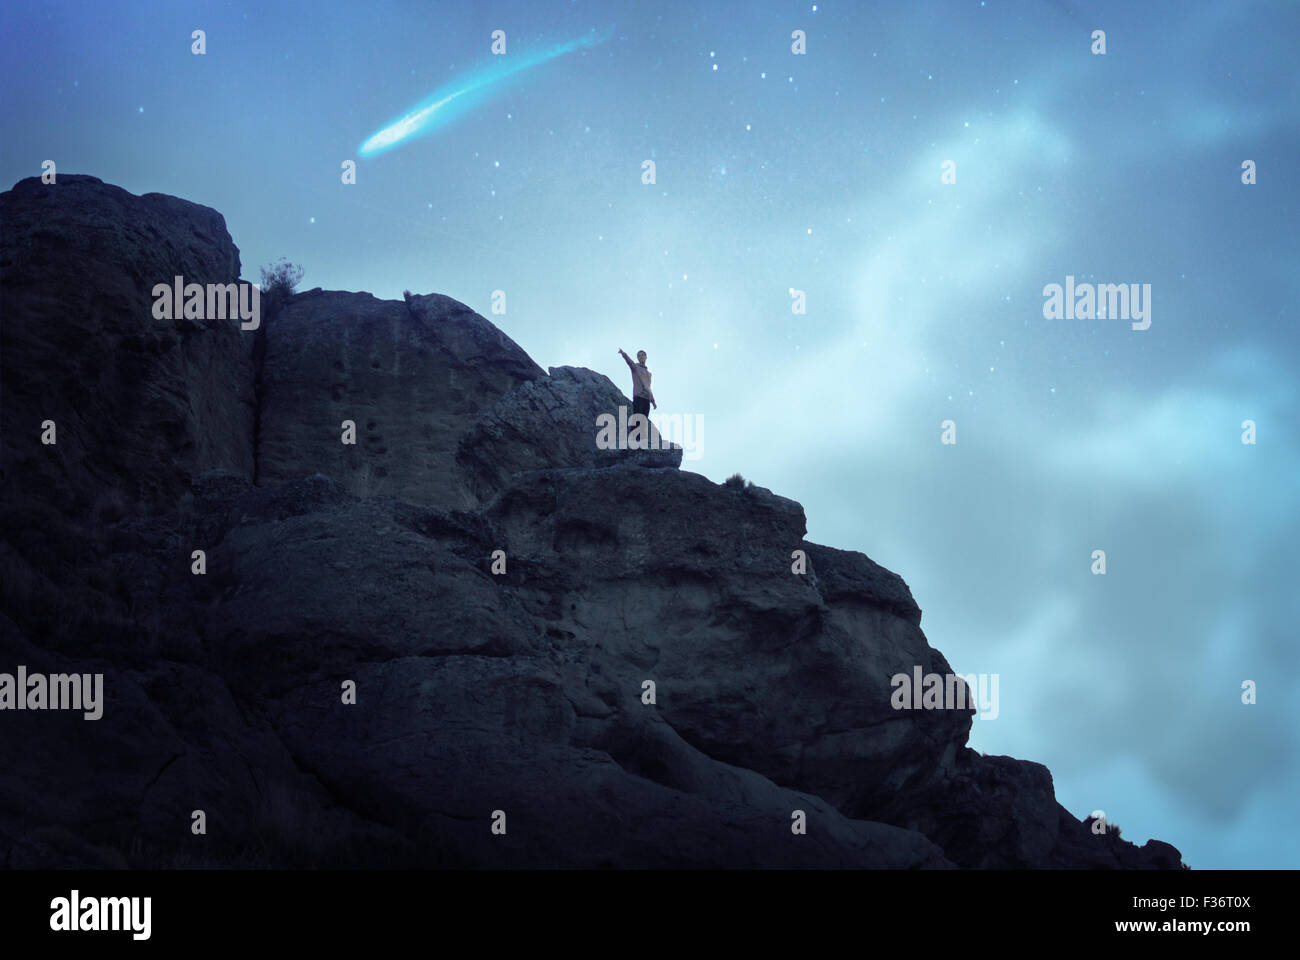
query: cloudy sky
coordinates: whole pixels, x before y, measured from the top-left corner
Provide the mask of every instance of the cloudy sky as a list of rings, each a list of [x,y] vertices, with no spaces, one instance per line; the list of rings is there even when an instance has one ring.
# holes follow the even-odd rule
[[[250,277],[282,255],[304,267],[303,288],[447,293],[487,315],[544,366],[570,364],[602,370],[631,392],[617,349],[647,349],[661,410],[701,418],[701,458],[685,465],[718,481],[735,472],[805,505],[810,540],[864,552],[905,577],[921,605],[928,637],[961,673],[999,674],[999,717],[975,720],[973,747],[1047,763],[1062,803],[1078,817],[1100,808],[1137,843],[1154,836],[1176,844],[1193,867],[1300,867],[1297,646],[1300,617],[1300,404],[1296,380],[1298,5],[1285,2],[1082,3],[1066,0],[641,3],[543,0],[473,3],[15,2],[0,12],[0,186],[38,173],[44,159],[137,192],[168,192],[221,210]],[[1150,328],[1136,331],[1127,319],[1044,319],[1044,286],[1076,282],[1150,284]],[[422,133],[377,156],[361,156],[362,141],[432,96],[461,92]],[[507,57],[539,61],[507,77],[491,50],[493,30],[505,31]],[[492,290],[506,292],[506,314],[491,316]],[[343,161],[356,160],[356,184],[340,183]],[[1240,702],[1244,680],[1257,683],[1257,704]],[[1092,574],[1093,550],[1106,551],[1106,575]],[[206,31],[206,54],[191,53],[193,30]],[[1106,55],[1091,53],[1095,29],[1105,30]],[[1242,444],[1243,420],[1256,423],[1257,443]],[[1244,160],[1255,161],[1257,184],[1242,184]],[[957,443],[941,444],[943,421],[954,421]],[[791,289],[805,293],[806,313],[793,313]],[[806,54],[793,53],[793,30],[806,32]],[[607,40],[559,53],[581,37]]]

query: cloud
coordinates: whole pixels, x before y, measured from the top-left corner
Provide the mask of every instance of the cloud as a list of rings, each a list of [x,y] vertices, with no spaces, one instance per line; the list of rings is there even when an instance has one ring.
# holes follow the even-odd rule
[[[975,728],[975,746],[1048,762],[1079,801],[1094,796],[1118,762],[1142,773],[1122,779],[1139,793],[1112,798],[1142,823],[1173,842],[1155,813],[1178,808],[1202,832],[1239,824],[1270,784],[1263,772],[1292,779],[1300,701],[1284,687],[1254,708],[1240,704],[1240,681],[1278,667],[1282,638],[1293,636],[1297,604],[1279,601],[1300,564],[1287,532],[1300,528],[1293,488],[1300,452],[1285,426],[1298,418],[1292,381],[1266,349],[1242,340],[1209,350],[1175,336],[1131,344],[1123,359],[1059,368],[1062,391],[1049,401],[1035,376],[983,378],[978,357],[1015,318],[1033,311],[1014,346],[1018,353],[1061,352],[1051,345],[1079,332],[1041,326],[1040,304],[1023,298],[1003,312],[1005,291],[1041,290],[1045,252],[1105,245],[1104,224],[1032,215],[1038,210],[1024,195],[1041,175],[1043,157],[1064,163],[1073,154],[1068,132],[1042,114],[1020,113],[986,125],[978,149],[957,143],[921,151],[882,191],[890,202],[874,210],[853,210],[879,226],[850,271],[857,293],[852,322],[843,333],[787,355],[778,375],[761,384],[771,402],[732,412],[729,429],[777,439],[760,470],[784,478],[777,488],[808,503],[813,532],[833,530],[822,538],[899,568],[918,592],[931,639],[959,670],[1002,674],[1002,718]],[[937,414],[945,405],[956,413],[961,439],[956,450],[942,451]],[[959,185],[949,202],[938,184],[939,157],[958,156]],[[1144,342],[1157,352],[1151,381],[1132,379]],[[1256,419],[1268,446],[1247,447],[1240,442],[1241,420]],[[1107,548],[1111,568],[1104,580],[1089,573],[1092,548]],[[817,490],[813,498],[785,488],[802,482]]]

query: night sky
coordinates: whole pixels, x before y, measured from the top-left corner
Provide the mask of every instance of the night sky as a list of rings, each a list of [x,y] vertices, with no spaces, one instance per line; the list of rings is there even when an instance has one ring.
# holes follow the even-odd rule
[[[305,268],[300,288],[449,294],[487,316],[543,365],[579,365],[605,372],[629,395],[632,381],[616,350],[647,350],[660,411],[701,418],[701,458],[682,465],[718,481],[736,472],[805,506],[810,540],[862,552],[906,578],[924,612],[923,629],[957,672],[999,674],[999,717],[975,719],[972,747],[1046,763],[1062,803],[1079,818],[1099,808],[1138,844],[1153,836],[1177,845],[1191,867],[1300,867],[1299,791],[1300,397],[1296,396],[1298,4],[1235,2],[747,2],[222,3],[6,2],[0,14],[0,187],[40,173],[42,160],[140,193],[164,191],[224,213],[248,279],[281,255]],[[1044,319],[1044,286],[1081,282],[1151,284],[1151,327],[1135,331],[1127,319]],[[425,135],[363,158],[362,141],[436,92],[476,82],[503,65],[491,52],[492,31],[505,30],[508,57],[540,62],[464,92]],[[544,60],[545,52],[588,35],[608,38]],[[1106,31],[1106,55],[1091,53],[1093,29]],[[506,292],[506,314],[491,314],[492,290]],[[955,421],[957,444],[941,444],[942,421]],[[1257,704],[1241,703],[1243,680],[1257,683]],[[193,30],[206,31],[206,55],[191,53]],[[792,31],[806,31],[806,55],[792,53]],[[356,160],[356,184],[341,183],[343,161]],[[1255,161],[1257,184],[1242,184],[1242,161]],[[1091,573],[1096,549],[1106,550],[1107,575]],[[792,289],[806,293],[806,314],[792,313]],[[1243,420],[1256,422],[1257,443],[1242,444]],[[642,183],[643,160],[656,162],[656,183]]]

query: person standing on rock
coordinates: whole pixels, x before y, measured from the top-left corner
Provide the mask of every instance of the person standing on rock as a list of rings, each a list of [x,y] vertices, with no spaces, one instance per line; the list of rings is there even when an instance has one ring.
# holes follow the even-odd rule
[[[631,370],[634,384],[633,395],[633,415],[640,414],[648,417],[652,404],[657,410],[657,405],[651,389],[651,380],[652,376],[645,364],[648,354],[643,350],[638,351],[636,364],[620,347],[618,351]]]

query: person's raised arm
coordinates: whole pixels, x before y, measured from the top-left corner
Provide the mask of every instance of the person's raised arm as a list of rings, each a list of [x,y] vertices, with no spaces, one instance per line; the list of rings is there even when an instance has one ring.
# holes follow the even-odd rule
[[[618,352],[626,362],[630,368],[634,366],[633,362],[629,356],[619,347]]]

